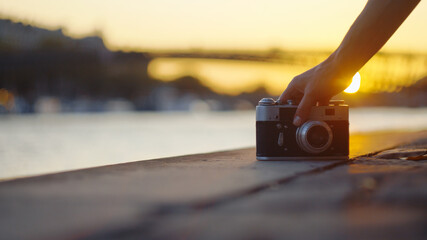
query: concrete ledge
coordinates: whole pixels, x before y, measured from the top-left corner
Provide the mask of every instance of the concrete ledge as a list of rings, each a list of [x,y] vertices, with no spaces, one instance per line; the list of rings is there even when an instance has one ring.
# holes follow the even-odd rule
[[[351,140],[351,157],[363,155],[350,161],[327,161],[261,162],[255,160],[255,152],[253,148],[232,151],[194,155],[114,165],[2,182],[0,188],[0,239],[65,239],[69,238],[88,239],[122,238],[137,239],[174,239],[179,238],[202,239],[315,238],[365,237],[370,238],[378,237],[372,229],[382,227],[384,231],[396,232],[395,224],[411,224],[413,233],[402,230],[399,235],[387,234],[387,239],[399,236],[426,237],[419,226],[427,221],[420,213],[425,210],[426,160],[384,159],[373,153],[407,142],[412,144],[417,139],[427,138],[427,132],[414,133],[385,133],[352,135]],[[401,148],[408,149],[414,146],[427,147],[423,141]],[[364,235],[358,230],[366,228],[370,230]],[[390,222],[390,216],[399,220]],[[372,219],[372,212],[378,217]]]

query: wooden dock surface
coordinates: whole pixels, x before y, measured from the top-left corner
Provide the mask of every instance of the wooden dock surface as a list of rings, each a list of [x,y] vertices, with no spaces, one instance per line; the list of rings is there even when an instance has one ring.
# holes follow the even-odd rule
[[[0,239],[427,239],[427,161],[424,153],[427,148],[427,132],[389,132],[351,135],[351,161],[310,161],[264,162],[256,161],[254,148],[222,152],[184,156],[114,165],[0,182]]]

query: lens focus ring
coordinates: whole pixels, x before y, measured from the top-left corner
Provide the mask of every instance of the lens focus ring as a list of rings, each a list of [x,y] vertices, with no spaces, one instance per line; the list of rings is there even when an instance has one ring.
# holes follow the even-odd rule
[[[296,140],[299,146],[306,152],[315,154],[323,152],[328,149],[332,142],[333,135],[331,130],[329,126],[325,122],[321,121],[308,121],[298,128],[296,132]]]

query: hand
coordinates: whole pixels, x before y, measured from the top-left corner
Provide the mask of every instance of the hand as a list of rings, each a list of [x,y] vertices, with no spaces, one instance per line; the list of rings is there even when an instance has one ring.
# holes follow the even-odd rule
[[[293,124],[299,126],[305,122],[309,116],[311,108],[318,102],[328,102],[330,98],[344,90],[351,83],[351,78],[388,40],[421,0],[390,1],[378,0],[369,0],[364,9],[349,30],[340,45],[329,58],[315,67],[294,78],[286,89],[279,98],[279,103],[283,103],[290,99],[295,100],[301,100],[295,115]]]
[[[287,100],[295,100],[300,102],[294,117],[293,124],[296,126],[300,126],[306,121],[307,121],[312,107],[318,102],[323,103],[328,103],[331,98],[345,89],[351,82],[351,77],[347,74],[340,73],[338,65],[333,62],[330,58],[309,70],[293,78],[289,85],[279,98],[279,103],[286,103]]]

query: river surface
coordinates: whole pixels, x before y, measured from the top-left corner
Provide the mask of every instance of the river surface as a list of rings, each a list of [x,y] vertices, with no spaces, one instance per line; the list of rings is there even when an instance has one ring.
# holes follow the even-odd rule
[[[172,156],[225,150],[255,146],[255,114],[252,110],[242,112],[168,112],[162,113],[138,112],[83,114],[45,114],[23,115],[0,115],[0,180],[97,166]],[[350,132],[354,132],[401,130],[427,130],[427,108],[356,108],[350,110]]]

